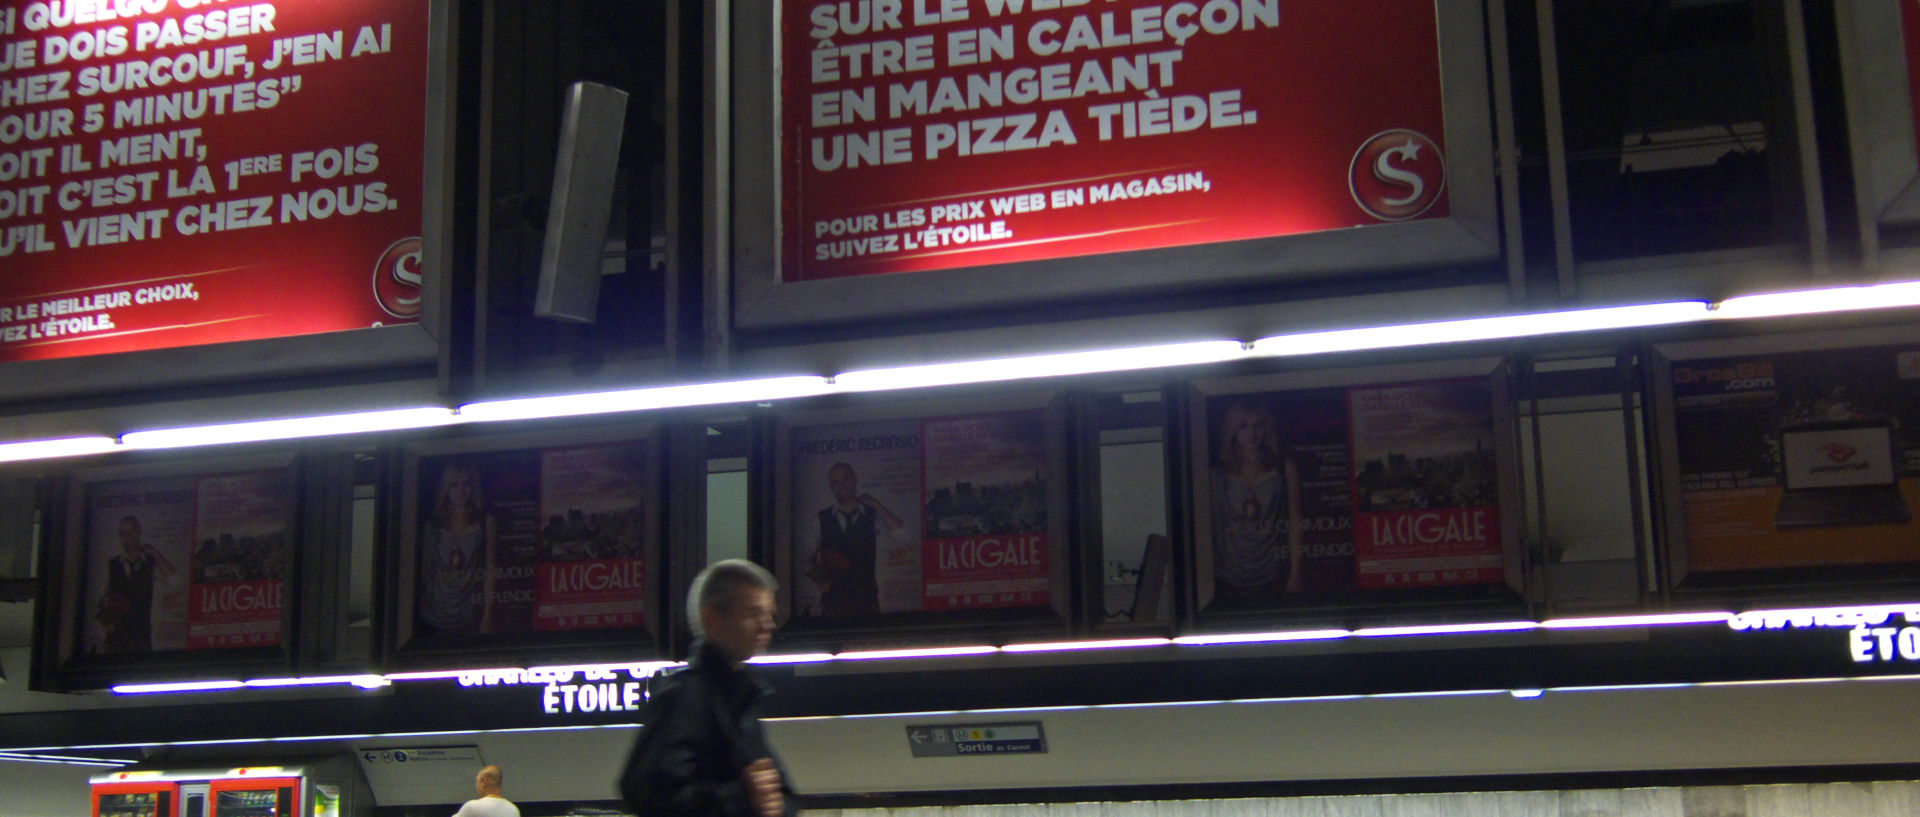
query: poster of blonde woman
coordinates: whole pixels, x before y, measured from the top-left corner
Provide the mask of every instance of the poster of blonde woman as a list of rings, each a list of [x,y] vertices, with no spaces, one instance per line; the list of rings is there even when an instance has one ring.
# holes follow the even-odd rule
[[[1442,380],[1278,388],[1287,378],[1269,376],[1202,384],[1196,394],[1193,462],[1204,477],[1194,482],[1196,590],[1203,610],[1213,612],[1256,611],[1299,605],[1364,603],[1363,596],[1377,591],[1501,584],[1507,577],[1492,386],[1485,376]]]
[[[471,644],[475,638],[649,626],[654,576],[650,564],[660,539],[656,441],[628,430],[613,440],[611,433],[576,437],[515,437],[527,443],[481,438],[459,441],[415,458],[410,473],[414,483],[411,621],[408,637],[435,640],[442,646]]]

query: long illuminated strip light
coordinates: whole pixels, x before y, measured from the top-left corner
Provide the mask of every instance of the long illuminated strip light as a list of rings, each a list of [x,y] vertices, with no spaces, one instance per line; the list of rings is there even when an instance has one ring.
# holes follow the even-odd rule
[[[1440,635],[1527,631],[1539,628],[1542,624],[1531,621],[1509,621],[1474,623],[1377,627],[1354,629],[1351,634],[1358,637],[1383,637]]]
[[[121,436],[122,445],[131,449],[154,449],[203,446],[437,427],[460,422],[460,418],[444,406],[336,414],[319,416],[129,432]]]
[[[1548,693],[1633,692],[1685,689],[1704,689],[1737,686],[1808,685],[1879,682],[1918,682],[1920,675],[1865,676],[1747,681],[1719,681],[1507,689],[1440,690],[1386,693],[1348,693],[1275,697],[1096,704],[1076,704],[832,715],[769,717],[770,722],[794,721],[857,720],[1027,714],[1238,705],[1317,703],[1390,699],[1501,696],[1525,699],[1538,698]],[[125,747],[69,747],[73,749],[118,748]]]
[[[1722,623],[1730,620],[1735,616],[1724,612],[1660,614],[1552,619],[1541,622],[1541,627],[1549,629],[1570,629],[1666,625],[1679,624]]]
[[[1094,650],[1108,650],[1172,645],[1174,640],[1167,638],[1140,638],[1091,641],[1010,644],[1000,648],[1002,652],[1012,653],[1054,652]]]
[[[128,432],[118,442],[101,436],[0,443],[0,463],[102,453],[120,448],[161,448],[212,445],[420,428],[461,423],[548,418],[744,402],[760,402],[833,393],[903,389],[1204,364],[1249,357],[1294,356],[1722,320],[1771,317],[1920,305],[1920,281],[1732,297],[1720,302],[1684,301],[1277,335],[1247,343],[1220,340],[851,371],[833,377],[797,376],[476,402],[453,410],[431,407]]]
[[[303,686],[317,686],[339,684],[349,684],[364,688],[376,688],[390,685],[390,680],[378,674],[364,674],[360,675],[257,679],[242,682],[246,687],[263,688]]]
[[[833,382],[836,390],[856,392],[903,389],[1113,372],[1222,362],[1242,358],[1248,354],[1248,346],[1238,341],[1215,340],[1183,343],[959,362],[857,370],[835,375]]]
[[[1712,315],[1706,301],[1673,302],[1552,312],[1289,334],[1258,339],[1250,345],[1254,356],[1294,356],[1451,343],[1678,324],[1706,320]]]
[[[788,654],[766,655],[759,656],[749,659],[747,663],[758,665],[777,665],[823,663],[835,660],[834,653],[804,653],[802,654]]]
[[[835,659],[852,661],[869,660],[934,658],[990,654],[998,652],[999,647],[984,645],[966,646],[878,650],[843,652],[835,654]]]
[[[238,680],[223,680],[217,681],[172,682],[164,683],[128,684],[111,687],[113,694],[141,694],[215,691],[246,688],[246,683]]]
[[[1836,626],[1836,622],[1883,619],[1896,615],[1920,616],[1920,603],[1904,603],[1745,611],[1741,613],[1713,611],[1549,619],[1544,621],[1510,621],[1242,633],[1189,635],[1170,638],[1149,638],[878,650],[758,656],[749,662],[759,665],[787,665],[895,659],[922,659],[997,654],[1114,650],[1172,645],[1185,646],[1241,645],[1366,638],[1438,636],[1542,630],[1634,628],[1725,623],[1738,629],[1793,626]],[[555,673],[624,672],[635,678],[678,666],[680,662],[658,661],[552,667],[445,670],[305,678],[120,685],[111,689],[116,694],[213,691],[253,687],[342,684],[374,688],[398,681],[471,679],[474,685],[517,684]]]
[[[788,722],[995,715],[1237,705],[1308,703],[1388,699],[1496,696],[1535,698],[1551,693],[1628,692],[1743,686],[1794,685],[1890,682],[1920,682],[1920,675],[1878,675],[1763,681],[1722,681],[1551,687],[1536,689],[1445,690],[1387,693],[1336,694],[1312,696],[1008,707],[803,716],[768,717],[769,722]],[[0,752],[0,759],[29,752],[91,751],[176,746],[234,745],[269,743],[293,743],[519,733],[532,733],[639,728],[639,723],[577,725],[372,733],[348,733],[296,736],[20,747]],[[100,764],[121,765],[101,759]]]
[[[608,729],[636,729],[640,724],[630,723],[620,723],[481,729],[428,730],[380,733],[345,733],[273,737],[230,738],[195,740],[139,742],[61,746],[23,747],[7,751],[90,751],[163,747],[280,743],[326,742],[331,741],[521,733],[578,731]]]
[[[1710,317],[1717,320],[1774,317],[1914,306],[1920,305],[1920,281],[1763,294],[1728,298],[1715,304]]]
[[[1201,646],[1231,644],[1252,644],[1344,639],[1353,636],[1353,631],[1345,629],[1323,629],[1317,630],[1282,631],[1258,633],[1193,635],[1174,637],[1171,641],[1178,645]]]
[[[0,752],[0,762],[19,762],[106,768],[118,768],[138,762],[131,760],[121,760],[117,761],[101,759],[83,758],[67,758],[5,752]]]
[[[12,462],[51,459],[104,453],[115,449],[119,443],[112,438],[100,436],[79,437],[0,444],[0,462]]]
[[[461,405],[458,412],[465,420],[479,422],[553,418],[596,414],[788,399],[826,394],[834,390],[833,384],[824,376],[790,376],[750,380],[719,382],[477,402]]]
[[[121,765],[128,765],[138,762],[134,760],[111,760],[103,758],[14,751],[0,751],[0,759],[13,760],[33,760],[49,762],[72,762],[80,764]]]

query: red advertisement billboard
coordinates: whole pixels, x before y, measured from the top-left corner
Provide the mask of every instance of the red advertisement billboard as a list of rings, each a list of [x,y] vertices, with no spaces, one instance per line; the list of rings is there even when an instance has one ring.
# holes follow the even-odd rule
[[[1049,606],[1053,559],[1049,526],[1047,420],[1042,409],[931,418],[907,418],[803,427],[793,431],[791,460],[793,553],[801,575],[792,590],[797,618],[844,618],[906,612]]]
[[[0,361],[56,358],[329,332],[413,321],[419,313],[429,3],[414,0],[224,3],[183,0],[65,3],[0,1]]]
[[[790,282],[988,265],[1291,235],[1449,216],[1442,73],[1435,4],[1428,0],[1218,0],[1170,3],[1153,0],[870,0],[842,3],[779,1],[780,281]]]

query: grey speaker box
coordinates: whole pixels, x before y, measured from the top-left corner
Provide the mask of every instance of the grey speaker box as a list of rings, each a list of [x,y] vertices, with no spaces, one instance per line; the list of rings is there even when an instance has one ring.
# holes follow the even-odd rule
[[[600,284],[600,271],[612,206],[628,93],[609,86],[583,81],[570,85],[560,132],[534,310],[538,317],[585,323],[594,323]]]

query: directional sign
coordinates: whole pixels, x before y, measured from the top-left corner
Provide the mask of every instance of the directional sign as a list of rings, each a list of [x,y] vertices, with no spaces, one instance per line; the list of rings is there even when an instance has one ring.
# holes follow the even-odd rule
[[[416,800],[401,798],[395,802],[458,802],[471,796],[474,775],[485,763],[478,746],[457,745],[453,746],[361,747],[355,753],[371,785],[385,797],[392,793],[404,792],[407,796],[425,798]]]
[[[1048,752],[1041,721],[972,724],[910,725],[906,727],[910,750],[914,758],[1012,754],[1039,754]]]

